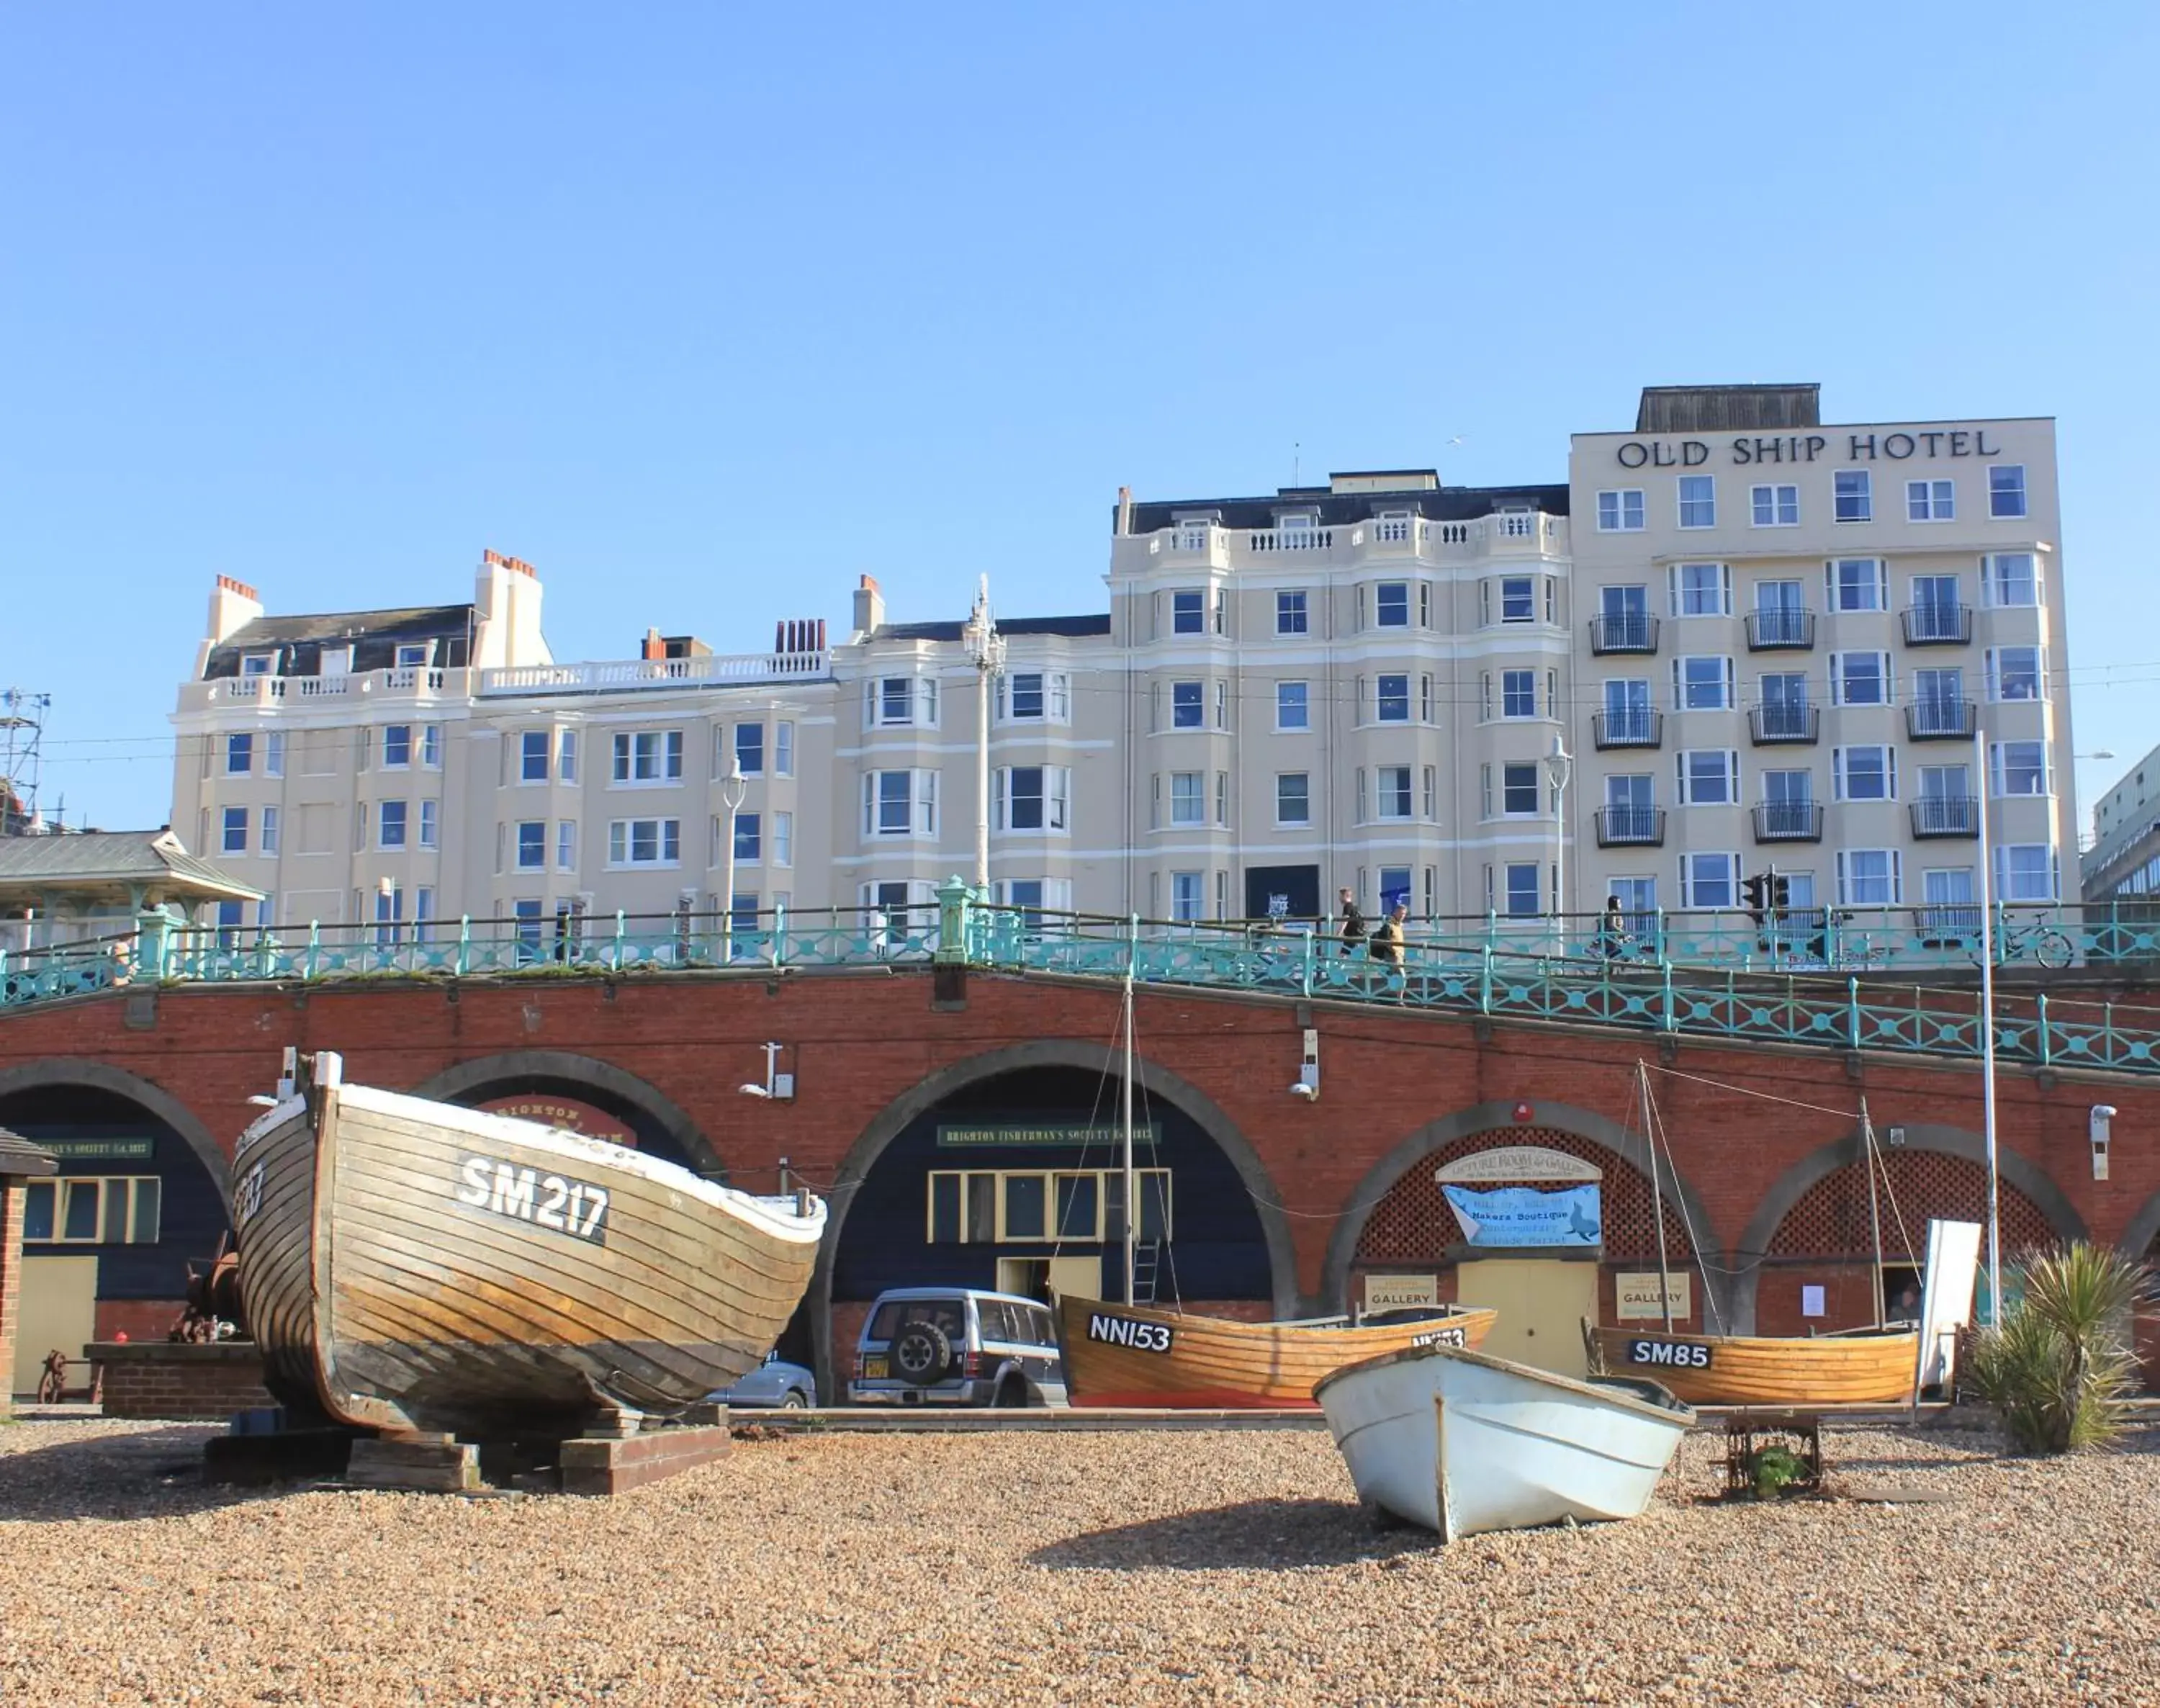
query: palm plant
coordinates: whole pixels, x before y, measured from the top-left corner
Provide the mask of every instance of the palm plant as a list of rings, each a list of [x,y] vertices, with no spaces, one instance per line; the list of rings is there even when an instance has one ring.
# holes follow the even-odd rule
[[[2014,1445],[2025,1452],[2055,1454],[2111,1442],[2121,1431],[2118,1403],[2134,1384],[2137,1365],[2128,1337],[2129,1317],[2147,1279],[2145,1266],[2109,1249],[2080,1242],[2028,1260],[2022,1266],[2023,1302],[1975,1340],[1969,1368],[1971,1385],[1998,1414]]]

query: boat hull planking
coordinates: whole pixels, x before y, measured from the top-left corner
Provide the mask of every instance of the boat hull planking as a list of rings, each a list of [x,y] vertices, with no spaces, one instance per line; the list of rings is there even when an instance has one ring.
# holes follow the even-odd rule
[[[1654,1379],[1690,1404],[1797,1405],[1903,1404],[1911,1399],[1918,1360],[1918,1337],[1912,1331],[1793,1338],[1694,1335],[1653,1328],[1633,1329],[1599,1326],[1591,1332],[1605,1370],[1613,1375]]]

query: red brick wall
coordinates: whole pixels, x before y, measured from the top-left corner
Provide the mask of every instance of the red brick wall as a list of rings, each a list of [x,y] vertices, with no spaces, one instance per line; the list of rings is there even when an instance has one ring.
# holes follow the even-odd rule
[[[550,1048],[595,1056],[644,1079],[686,1111],[745,1184],[771,1181],[781,1155],[813,1185],[829,1181],[856,1139],[889,1104],[942,1067],[1033,1039],[1063,1038],[1098,1046],[1115,1031],[1114,989],[974,974],[960,1010],[933,1010],[928,976],[853,975],[488,983],[162,991],[154,1025],[128,1029],[121,994],[18,1011],[0,1020],[0,1070],[41,1057],[87,1056],[153,1081],[185,1103],[226,1145],[255,1114],[246,1098],[272,1086],[283,1045],[343,1051],[354,1080],[408,1088],[455,1063],[508,1051]],[[1488,1101],[1560,1102],[1624,1119],[1633,1064],[1656,1054],[1654,1036],[1496,1025],[1482,1045],[1466,1019],[1314,1005],[1327,1094],[1315,1105],[1285,1095],[1299,1056],[1298,1018],[1291,1005],[1186,992],[1143,990],[1137,1001],[1140,1052],[1210,1097],[1259,1152],[1290,1221],[1301,1292],[1316,1290],[1331,1232],[1378,1158],[1427,1123]],[[2046,1088],[2029,1070],[2008,1067],[1999,1076],[2001,1144],[2051,1176],[2099,1239],[2113,1242],[2160,1185],[2160,1079],[2066,1076]],[[1684,1175],[1707,1210],[1705,1245],[1732,1251],[1771,1183],[1804,1156],[1851,1134],[1851,1119],[1682,1080],[1659,1078],[1655,1091]],[[1976,1067],[1872,1056],[1849,1078],[1842,1054],[1681,1041],[1676,1064],[1685,1072],[1831,1108],[1852,1110],[1864,1092],[1878,1129],[1902,1122],[1981,1127]],[[787,1042],[798,1083],[792,1104],[741,1098],[735,1086],[762,1079],[765,1039]],[[2100,1100],[2118,1107],[2111,1180],[2091,1180],[2085,1112]],[[835,1347],[850,1345],[849,1324],[836,1323]]]
[[[275,1404],[262,1385],[261,1363],[250,1346],[189,1346],[160,1342],[150,1347],[94,1343],[89,1351],[103,1368],[103,1412],[107,1417],[178,1420],[223,1420],[236,1412]]]
[[[24,1181],[16,1176],[0,1176],[0,1419],[11,1414],[14,1349],[18,1307],[23,1224],[27,1196]]]

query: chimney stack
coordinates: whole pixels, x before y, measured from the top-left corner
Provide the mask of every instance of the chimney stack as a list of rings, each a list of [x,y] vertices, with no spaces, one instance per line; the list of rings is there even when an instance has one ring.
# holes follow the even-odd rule
[[[885,623],[885,605],[877,580],[866,574],[860,576],[859,587],[854,595],[854,626],[858,639],[866,638]]]
[[[205,640],[200,647],[195,673],[199,678],[207,666],[210,652],[247,626],[263,616],[263,607],[256,589],[231,577],[220,574],[215,578],[209,604]]]
[[[1129,486],[1122,485],[1119,488],[1115,513],[1114,533],[1120,537],[1130,535],[1132,517],[1132,497]]]

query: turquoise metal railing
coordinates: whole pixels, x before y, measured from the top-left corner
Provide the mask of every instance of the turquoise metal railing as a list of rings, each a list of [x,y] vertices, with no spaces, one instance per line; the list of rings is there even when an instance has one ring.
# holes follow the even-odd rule
[[[1411,929],[1398,968],[1309,927],[1104,918],[985,905],[958,881],[940,890],[938,905],[896,909],[779,910],[757,914],[590,916],[311,927],[290,932],[179,928],[150,916],[136,935],[0,958],[0,1005],[20,1005],[131,984],[672,973],[956,962],[991,968],[1249,991],[1720,1038],[1968,1058],[1981,1053],[1977,992],[1896,978],[1910,965],[1887,955],[1851,959],[1854,921],[1811,915],[1757,923],[1744,915],[1657,915],[1611,932],[1601,921],[1440,920]],[[2160,1010],[2012,991],[1997,993],[1996,1049],[2007,1062],[2160,1073]],[[2034,948],[2053,931],[2046,958],[2125,963],[2149,950],[2160,921],[2007,909],[2006,940]],[[1959,921],[1935,919],[1900,927],[1921,932]]]

